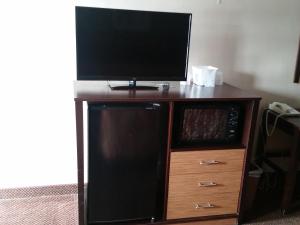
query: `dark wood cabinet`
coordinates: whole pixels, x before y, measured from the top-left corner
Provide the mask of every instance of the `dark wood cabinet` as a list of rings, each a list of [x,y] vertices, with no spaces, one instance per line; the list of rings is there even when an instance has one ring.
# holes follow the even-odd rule
[[[220,224],[224,223],[233,224],[243,218],[243,209],[242,204],[244,196],[245,182],[244,178],[248,171],[248,164],[251,151],[253,134],[260,97],[226,84],[214,87],[186,86],[175,85],[167,91],[157,90],[153,91],[139,90],[113,91],[105,86],[95,88],[84,83],[75,85],[75,99],[77,138],[79,220],[81,225],[89,223],[86,219],[86,211],[90,211],[86,207],[84,197],[84,187],[83,170],[84,166],[83,153],[84,140],[83,127],[83,101],[91,105],[113,104],[136,104],[141,105],[155,103],[164,105],[165,115],[163,120],[158,123],[163,127],[157,129],[163,132],[158,135],[162,138],[164,156],[161,165],[163,165],[162,193],[161,206],[157,208],[162,216],[153,223],[162,224],[194,224],[196,220],[199,224]],[[177,110],[183,105],[194,105],[197,109],[209,106],[221,106],[222,116],[218,118],[219,112],[215,110],[211,111],[196,110],[186,117],[179,115],[182,110]],[[235,114],[222,106],[239,106],[239,117],[237,121]],[[126,138],[126,130],[122,131],[122,122],[119,120],[120,128],[115,136],[118,140],[122,140],[122,132]],[[91,183],[101,173],[110,173],[113,171],[99,171],[99,174],[89,172],[89,179]],[[145,145],[145,152],[150,145],[151,141],[142,139],[138,141],[141,146]],[[178,137],[183,137],[184,141],[195,140],[192,144],[179,144]],[[90,127],[93,127],[93,122],[102,123],[90,117]],[[99,138],[99,142],[89,147],[89,151],[96,145],[104,145]],[[98,194],[90,192],[87,198],[92,198]],[[183,135],[178,135],[182,126],[185,130]],[[96,131],[89,129],[89,137]],[[94,205],[102,198],[95,198]],[[196,118],[201,116],[201,122]],[[200,141],[206,138],[209,141]],[[152,120],[151,125],[156,126]],[[234,127],[237,122],[239,127]],[[110,136],[113,140],[113,132]],[[147,137],[151,139],[151,133]],[[89,163],[95,163],[91,159]],[[137,184],[142,188],[143,184]],[[150,219],[144,223],[150,223]],[[107,166],[104,170],[109,170]],[[97,215],[97,211],[92,214]],[[101,165],[102,161],[97,163]]]

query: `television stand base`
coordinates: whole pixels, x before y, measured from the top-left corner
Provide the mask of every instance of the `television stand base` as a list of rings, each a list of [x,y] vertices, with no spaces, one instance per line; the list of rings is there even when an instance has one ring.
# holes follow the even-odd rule
[[[114,87],[110,86],[111,90],[158,90],[158,87],[152,86],[133,86],[135,87],[127,86],[116,86]]]
[[[114,87],[110,85],[108,86],[112,89],[110,90],[158,90],[158,87],[154,86],[141,86],[143,85],[137,86],[136,84],[136,80],[134,79],[129,81],[129,85],[127,87],[126,85],[120,86],[114,86]]]

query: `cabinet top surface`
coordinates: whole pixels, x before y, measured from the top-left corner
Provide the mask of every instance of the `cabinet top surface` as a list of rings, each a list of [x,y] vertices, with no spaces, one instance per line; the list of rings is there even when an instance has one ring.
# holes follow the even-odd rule
[[[76,81],[74,84],[74,97],[75,101],[86,101],[90,102],[105,101],[137,101],[141,100],[145,101],[149,100],[150,101],[174,101],[205,100],[228,100],[232,99],[241,100],[247,100],[260,99],[260,97],[256,95],[251,93],[235,87],[228,84],[219,85],[214,87],[204,87],[193,85],[170,85],[169,91],[157,90],[112,90],[106,85],[97,85],[90,82],[81,82]]]

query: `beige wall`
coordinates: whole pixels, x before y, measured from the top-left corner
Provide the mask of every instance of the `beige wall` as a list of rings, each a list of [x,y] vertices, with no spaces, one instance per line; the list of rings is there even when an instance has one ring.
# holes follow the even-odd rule
[[[254,90],[265,99],[262,103],[274,101],[284,101],[296,107],[300,107],[300,84],[293,84],[293,80],[297,51],[298,39],[300,35],[300,0],[294,0],[184,0],[99,0],[89,1],[84,0],[78,1],[76,5],[132,9],[189,12],[193,13],[191,44],[189,66],[202,64],[203,65],[213,65],[218,67],[224,71],[224,77],[226,82],[245,89]]]
[[[297,48],[297,44],[300,33],[300,0],[221,0],[222,4],[217,4],[217,0],[76,0],[52,0],[46,1],[34,0],[20,1],[2,1],[0,9],[0,91],[1,99],[0,122],[0,187],[33,186],[77,182],[76,167],[76,146],[72,80],[76,79],[75,31],[74,5],[167,11],[192,12],[193,16],[190,58],[189,66],[196,65],[215,65],[224,71],[225,81],[245,89],[253,90],[265,98],[264,102],[275,101],[284,101],[294,106],[300,107],[300,84],[292,84]]]
[[[259,134],[259,125],[261,118],[261,112],[270,102],[277,101],[284,102],[294,107],[300,108],[300,84],[293,83],[299,38],[300,38],[300,0],[151,0],[116,0],[112,1],[106,0],[98,1],[100,0],[89,1],[84,0],[77,1],[78,5],[85,5],[105,7],[131,9],[154,10],[166,11],[189,12],[193,13],[189,66],[189,72],[193,65],[212,65],[221,69],[224,74],[224,81],[235,86],[248,90],[253,91],[262,97],[261,105],[255,135],[255,141]],[[254,143],[253,157],[257,148]]]

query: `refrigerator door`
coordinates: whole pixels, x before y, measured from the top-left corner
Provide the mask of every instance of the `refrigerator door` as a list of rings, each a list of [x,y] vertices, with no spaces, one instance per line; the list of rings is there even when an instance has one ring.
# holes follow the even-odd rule
[[[89,163],[88,174],[88,197],[87,201],[88,211],[88,222],[108,223],[115,222],[151,220],[151,218],[158,220],[162,218],[164,189],[165,167],[165,159],[167,148],[168,106],[154,103],[144,104],[135,103],[129,104],[123,104],[89,104],[88,139],[88,157]]]

